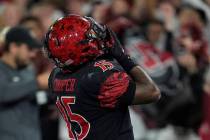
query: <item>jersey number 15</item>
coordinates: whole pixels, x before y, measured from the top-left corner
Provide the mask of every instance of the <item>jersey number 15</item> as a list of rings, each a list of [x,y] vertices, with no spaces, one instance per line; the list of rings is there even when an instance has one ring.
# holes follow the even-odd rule
[[[75,104],[75,97],[67,96],[62,96],[57,98],[56,104],[60,112],[66,123],[68,130],[70,140],[82,140],[87,136],[90,129],[90,123],[82,116],[78,114],[72,112],[70,106],[71,105]],[[80,133],[79,133],[75,131],[71,128],[71,122],[76,122],[80,127]]]

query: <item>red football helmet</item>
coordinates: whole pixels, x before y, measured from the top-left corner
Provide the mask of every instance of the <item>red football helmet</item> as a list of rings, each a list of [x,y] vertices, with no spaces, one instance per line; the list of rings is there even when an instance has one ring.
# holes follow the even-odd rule
[[[60,19],[59,19],[50,27],[45,39],[45,47],[48,53],[49,57],[53,59],[55,62],[57,66],[62,68],[68,66],[78,66],[85,63],[95,59],[96,58],[101,55],[104,54],[104,49],[105,49],[103,41],[106,35],[106,27],[101,25],[100,25],[91,18],[89,17],[84,17],[77,15],[69,15]]]

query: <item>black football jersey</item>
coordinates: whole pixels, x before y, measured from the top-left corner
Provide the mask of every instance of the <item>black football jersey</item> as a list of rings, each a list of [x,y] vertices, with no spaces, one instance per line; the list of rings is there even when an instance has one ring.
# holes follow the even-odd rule
[[[56,68],[53,70],[49,79],[49,87],[52,92],[52,94],[56,95],[56,104],[62,116],[66,123],[68,129],[69,135],[70,140],[133,140],[133,134],[128,107],[132,102],[134,96],[135,90],[135,84],[132,80],[118,63],[114,61],[110,60],[101,59],[90,63],[73,73],[67,71],[63,71],[58,68]]]

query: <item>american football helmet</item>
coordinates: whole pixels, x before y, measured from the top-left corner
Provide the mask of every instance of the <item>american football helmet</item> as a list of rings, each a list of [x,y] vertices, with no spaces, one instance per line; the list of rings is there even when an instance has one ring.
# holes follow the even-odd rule
[[[104,39],[106,35],[106,29],[105,25],[101,25],[96,22],[93,18],[89,17],[83,17],[79,15],[76,15],[72,14],[65,17],[58,19],[55,23],[51,25],[46,35],[45,40],[45,48],[48,54],[49,58],[53,59],[54,60],[56,65],[61,68],[66,67],[71,67],[78,66],[95,59],[100,56],[103,55],[105,50],[103,38]]]

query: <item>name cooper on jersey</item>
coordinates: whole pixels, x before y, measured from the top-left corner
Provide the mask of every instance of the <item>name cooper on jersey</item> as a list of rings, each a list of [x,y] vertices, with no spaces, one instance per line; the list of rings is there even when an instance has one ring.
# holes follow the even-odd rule
[[[75,85],[76,81],[76,79],[71,78],[69,79],[65,79],[59,80],[61,79],[56,79],[53,83],[53,88],[54,92],[63,92],[64,91],[69,92],[73,92],[74,90]]]

